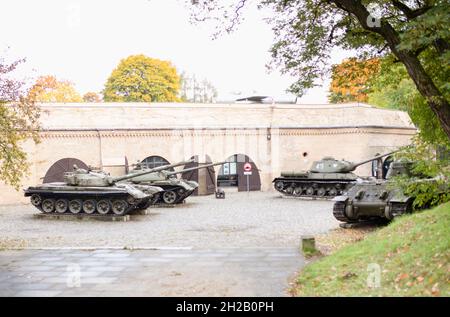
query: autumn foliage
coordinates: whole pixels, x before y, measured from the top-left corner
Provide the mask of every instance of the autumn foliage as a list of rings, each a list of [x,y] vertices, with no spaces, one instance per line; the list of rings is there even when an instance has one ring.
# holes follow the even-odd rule
[[[83,95],[83,101],[89,103],[98,103],[102,101],[101,97],[96,93],[94,92],[88,92]]]
[[[57,80],[56,76],[48,75],[39,77],[29,92],[29,96],[38,102],[82,102],[82,98],[75,89],[73,85],[70,81],[62,80]]]
[[[121,60],[118,66],[113,71],[107,81],[103,93],[104,97],[104,101],[119,102],[175,102],[179,101],[178,95],[180,88],[180,78],[174,66],[168,61],[151,58],[141,54],[142,55],[133,55]]]
[[[380,70],[380,61],[378,58],[374,58],[366,60],[359,60],[355,58],[351,58],[343,61],[343,62],[332,67],[332,81],[330,85],[330,92],[329,99],[331,103],[336,103],[351,102],[355,101],[360,102],[368,102],[368,94],[371,90],[371,82],[378,74]]]

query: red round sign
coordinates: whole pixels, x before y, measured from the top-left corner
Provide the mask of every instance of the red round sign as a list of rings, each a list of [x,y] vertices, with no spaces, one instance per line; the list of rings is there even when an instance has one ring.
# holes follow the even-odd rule
[[[252,170],[252,166],[251,164],[247,162],[247,163],[244,164],[244,168],[243,166],[244,171],[249,172]]]

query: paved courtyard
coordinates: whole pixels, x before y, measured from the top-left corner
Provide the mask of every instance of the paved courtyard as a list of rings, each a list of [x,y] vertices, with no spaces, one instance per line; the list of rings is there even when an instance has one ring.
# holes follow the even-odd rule
[[[296,270],[302,266],[303,261],[297,250],[292,248],[236,249],[222,249],[209,250],[146,250],[126,251],[112,250],[78,251],[57,250],[47,251],[3,251],[0,260],[0,296],[284,296],[289,279]]]
[[[305,263],[298,250],[301,236],[322,233],[339,226],[331,214],[332,202],[280,198],[279,194],[256,192],[252,193],[227,193],[226,200],[217,200],[213,197],[191,197],[186,204],[173,208],[153,208],[150,215],[135,216],[128,222],[72,221],[46,220],[32,218],[36,211],[29,205],[0,207],[0,243],[9,250],[0,251],[0,296],[265,296],[284,296],[290,280]],[[24,250],[11,250],[17,246]]]

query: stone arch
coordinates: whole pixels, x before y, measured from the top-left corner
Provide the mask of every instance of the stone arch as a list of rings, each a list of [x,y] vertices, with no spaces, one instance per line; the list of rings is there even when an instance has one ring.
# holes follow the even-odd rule
[[[79,168],[88,169],[88,165],[82,161],[78,159],[74,158],[64,158],[57,161],[53,164],[51,166],[47,171],[43,179],[43,183],[60,182],[64,181],[63,177],[65,172],[69,172],[74,170],[73,167],[75,163]]]
[[[168,160],[161,156],[155,155],[151,155],[142,160],[140,163],[141,164],[147,168],[154,168],[159,167],[165,165],[169,165],[170,163]],[[167,170],[174,171],[174,168],[173,167]]]
[[[228,157],[225,161],[228,163],[221,166],[217,177],[217,185],[220,187],[237,187],[239,191],[247,191],[247,178],[248,180],[248,189],[251,191],[261,191],[261,180],[258,168],[254,162],[250,157],[244,154],[235,154]],[[244,163],[250,163],[252,167],[252,175],[248,176],[244,174]]]

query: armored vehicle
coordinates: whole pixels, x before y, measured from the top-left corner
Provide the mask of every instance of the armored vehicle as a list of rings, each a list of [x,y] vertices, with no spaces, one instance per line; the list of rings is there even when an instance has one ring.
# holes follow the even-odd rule
[[[280,177],[273,179],[274,188],[281,193],[286,195],[300,197],[334,197],[341,194],[352,186],[358,178],[357,174],[351,173],[359,166],[389,155],[395,152],[390,152],[385,154],[379,155],[360,162],[355,163],[343,160],[337,160],[331,157],[325,157],[321,160],[313,162],[311,169],[309,171],[293,172],[282,172]]]
[[[163,189],[155,186],[135,185],[123,182],[131,178],[165,170],[178,165],[174,164],[143,171],[130,175],[126,175],[118,177],[112,177],[106,172],[81,169],[74,166],[74,171],[64,173],[64,182],[48,183],[26,188],[24,196],[31,196],[30,200],[33,205],[44,213],[50,213],[54,212],[61,213],[69,212],[75,214],[81,213],[90,214],[99,213],[97,214],[105,215],[111,212],[117,215],[123,215],[133,210],[146,208],[150,203],[154,202],[154,198],[158,193],[163,191]]]
[[[139,164],[135,170],[130,171],[130,176],[135,172],[137,176],[128,180],[134,184],[148,185],[157,186],[163,188],[164,192],[158,194],[159,198],[155,203],[168,204],[175,204],[180,203],[194,192],[195,189],[199,186],[197,182],[177,178],[176,175],[190,171],[223,164],[226,162],[222,162],[218,163],[213,163],[176,171],[161,170],[161,171],[138,176],[141,172],[147,169]]]
[[[383,219],[390,220],[395,217],[412,211],[412,205],[414,198],[405,195],[400,188],[392,188],[392,176],[405,175],[411,176],[411,170],[412,162],[408,161],[393,161],[390,166],[386,176],[386,180],[368,180],[360,181],[352,187],[343,195],[334,198],[335,203],[333,209],[333,215],[337,220],[348,223],[357,222],[361,220],[376,219]],[[428,181],[433,181],[433,179],[418,179],[419,182]]]

